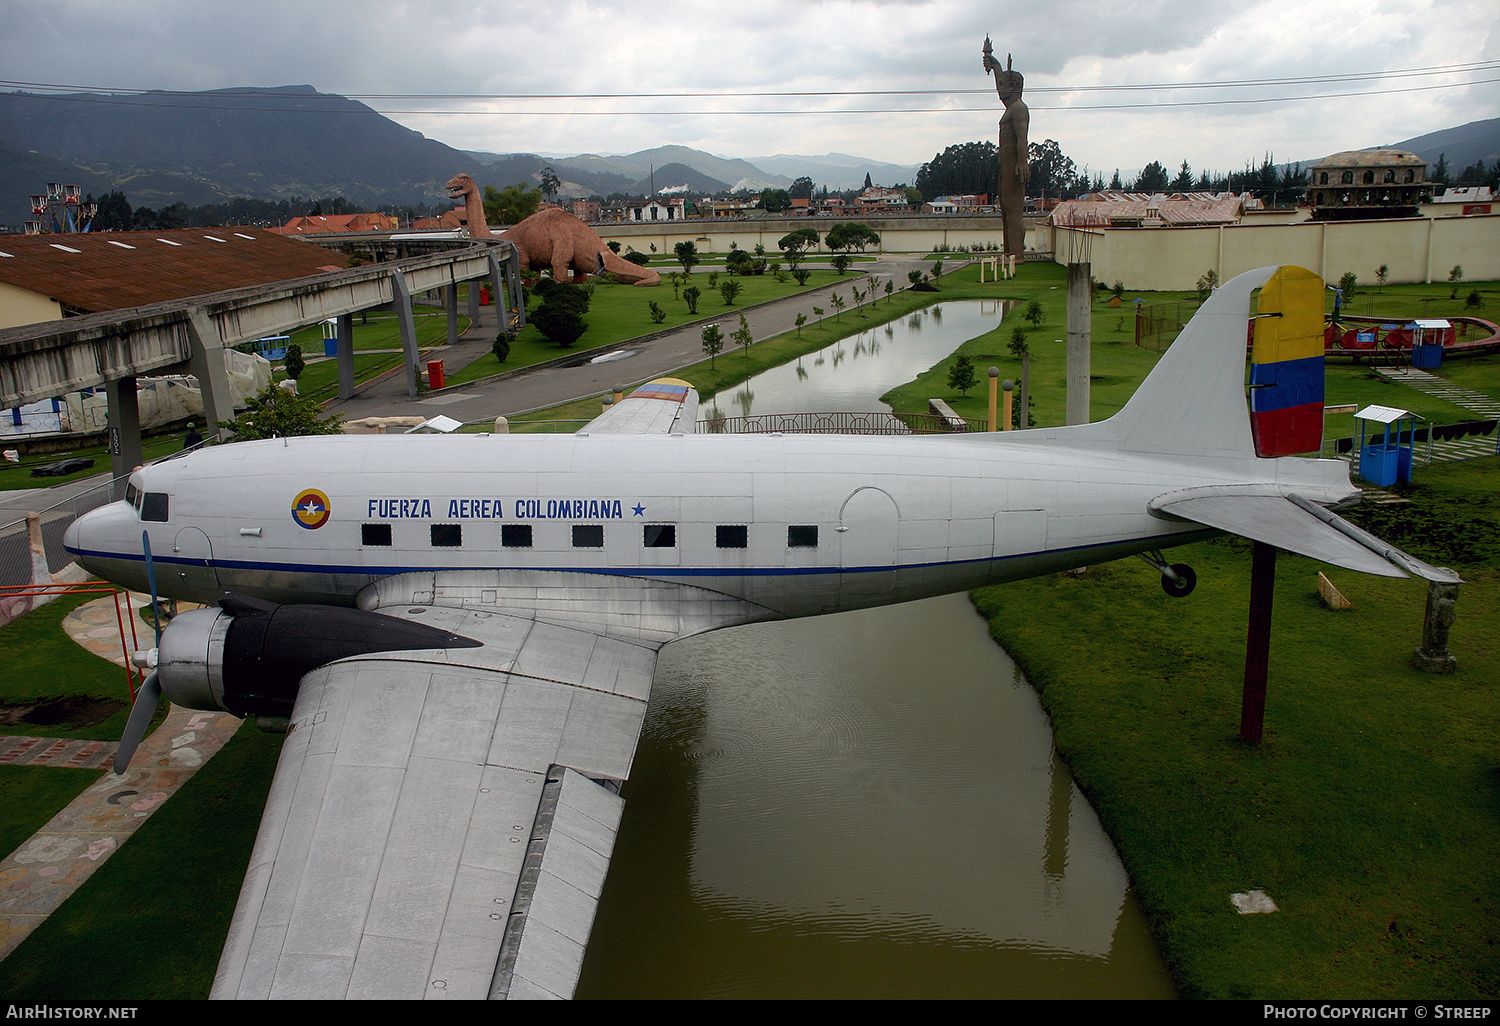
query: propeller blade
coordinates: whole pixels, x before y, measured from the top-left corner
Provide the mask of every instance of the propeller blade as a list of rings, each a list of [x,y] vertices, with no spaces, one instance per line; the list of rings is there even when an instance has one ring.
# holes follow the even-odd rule
[[[151,594],[153,617],[157,647],[160,647],[162,631],[161,613],[154,570],[154,565],[151,553],[148,531],[142,531],[142,541],[145,565]]]
[[[125,771],[155,714],[162,691],[157,673],[153,672],[146,679],[139,690],[124,730],[113,768],[116,775]]]

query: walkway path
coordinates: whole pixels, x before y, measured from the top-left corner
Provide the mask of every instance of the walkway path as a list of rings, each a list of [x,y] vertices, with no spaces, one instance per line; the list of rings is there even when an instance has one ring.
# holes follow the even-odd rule
[[[242,721],[226,713],[195,711],[172,706],[159,728],[142,742],[124,774],[108,770],[0,864],[0,958],[4,958],[55,910],[235,733]],[[118,746],[114,742],[40,738],[0,737],[0,764],[48,766],[108,767]],[[63,625],[73,639],[98,654],[124,665],[112,596],[82,605],[66,617]],[[132,594],[132,608],[140,608],[150,598]],[[139,622],[140,637],[150,639],[152,628]],[[99,623],[108,623],[107,631],[95,630]]]
[[[705,322],[686,325],[643,343],[626,342],[599,351],[629,350],[632,356],[622,360],[568,367],[543,367],[500,380],[479,383],[413,402],[406,394],[403,376],[398,374],[369,387],[350,400],[330,404],[329,409],[353,420],[371,416],[395,416],[427,411],[470,423],[540,409],[582,398],[601,395],[618,383],[643,381],[681,369],[703,359],[701,332]],[[895,277],[897,288],[904,288],[908,269],[928,266],[918,259],[882,258],[872,263],[857,265],[846,278],[834,284],[803,291],[750,308],[705,306],[706,310],[723,315],[719,323],[729,325],[724,334],[738,326],[738,316],[743,313],[756,341],[793,330],[798,313],[806,314],[809,322],[815,321],[814,304],[832,310],[827,295],[836,289],[848,298],[850,283],[863,283],[863,276]],[[489,353],[494,330],[491,319],[487,335],[482,328],[471,331],[443,354],[449,374]]]

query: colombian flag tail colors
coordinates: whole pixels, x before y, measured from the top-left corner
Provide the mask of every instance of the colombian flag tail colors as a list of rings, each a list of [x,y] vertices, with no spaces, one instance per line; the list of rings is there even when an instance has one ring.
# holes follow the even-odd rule
[[[1315,451],[1322,445],[1324,396],[1324,281],[1314,273],[1301,267],[1288,265],[1281,267],[1261,289],[1254,331],[1250,380],[1250,417],[1257,456],[1271,458]]]

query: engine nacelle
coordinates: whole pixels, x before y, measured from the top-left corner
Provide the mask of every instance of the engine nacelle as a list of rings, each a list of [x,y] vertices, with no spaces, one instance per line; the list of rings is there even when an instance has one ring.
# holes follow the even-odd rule
[[[182,612],[164,629],[159,646],[156,667],[164,695],[174,703],[193,709],[224,710],[242,717],[289,718],[302,676],[314,669],[341,658],[378,652],[479,647],[482,643],[431,627],[378,613],[345,607],[272,603],[230,594],[220,600],[220,607]]]

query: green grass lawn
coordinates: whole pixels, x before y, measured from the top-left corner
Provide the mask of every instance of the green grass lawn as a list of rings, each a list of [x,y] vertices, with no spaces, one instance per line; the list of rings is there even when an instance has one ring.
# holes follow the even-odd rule
[[[741,284],[742,291],[729,306],[708,279],[713,272],[696,269],[691,278],[675,290],[666,276],[669,269],[661,267],[662,285],[646,288],[596,281],[589,311],[584,316],[589,330],[572,346],[566,349],[547,339],[530,323],[513,345],[507,360],[502,364],[492,356],[485,356],[447,378],[448,384],[459,384],[564,356],[606,348],[637,337],[691,323],[721,321],[748,307],[803,291],[792,278],[779,284],[772,275],[731,276],[719,271],[716,281],[723,283],[732,280]],[[834,283],[859,281],[856,270],[842,276],[831,270],[813,270],[804,289],[809,290]],[[696,315],[690,312],[680,292],[694,286],[701,292]],[[660,323],[654,322],[648,305],[655,302],[667,315]]]
[[[1500,764],[1494,744],[1500,717],[1500,541],[1500,458],[1422,467],[1408,507],[1362,511],[1367,526],[1422,557],[1456,567],[1465,577],[1450,643],[1460,667],[1454,676],[1430,676],[1410,668],[1406,658],[1421,638],[1425,583],[1368,577],[1285,554],[1279,556],[1264,742],[1252,748],[1237,740],[1250,574],[1247,542],[1224,540],[1173,550],[1171,557],[1195,566],[1199,588],[1186,600],[1166,597],[1153,570],[1134,560],[978,591],[973,596],[996,638],[1023,668],[1051,715],[1058,746],[1117,846],[1184,994],[1212,998],[1479,999],[1500,994]],[[1230,893],[1263,889],[1281,908],[1276,914],[1241,916],[1230,907]],[[1351,612],[1329,612],[1316,597],[1317,570],[1324,570],[1356,605]]]
[[[1196,997],[1492,998],[1500,989],[1500,764],[1493,739],[1500,720],[1500,620],[1500,458],[1418,468],[1410,505],[1355,510],[1367,528],[1465,576],[1451,643],[1461,669],[1452,677],[1430,677],[1407,668],[1404,658],[1421,637],[1424,585],[1329,571],[1357,608],[1344,614],[1326,611],[1315,597],[1316,562],[1283,554],[1280,558],[1265,743],[1252,749],[1236,740],[1249,576],[1246,545],[1229,539],[1172,551],[1198,571],[1198,589],[1186,600],[1165,597],[1155,572],[1135,559],[974,593],[993,633],[1020,662],[1051,712],[1058,745],[1116,842],[1183,992]],[[204,996],[211,980],[281,739],[245,728],[35,935],[0,965],[0,991],[16,999]],[[1064,268],[1029,263],[1013,281],[979,284],[977,267],[943,277],[938,294],[903,292],[860,315],[850,311],[681,372],[707,397],[761,369],[937,300],[998,296],[1021,301],[999,330],[967,343],[964,350],[1019,376],[1006,344],[1030,297],[1043,304],[1042,324],[1027,327],[1040,423],[1062,423],[1062,398],[1051,338],[1063,338]],[[42,620],[58,602],[5,629],[0,658],[12,696],[43,694],[37,680],[84,688],[86,672],[63,661],[75,646]],[[1132,320],[1109,309],[1103,292],[1094,297],[1094,417],[1117,410],[1158,357],[1134,346]],[[0,792],[29,807],[13,832],[45,820],[76,786],[71,776],[52,784],[33,771],[0,777]],[[1228,904],[1230,892],[1264,888],[1283,910],[1273,915],[1237,916]],[[619,288],[621,333],[651,298],[671,291]],[[600,411],[593,399],[516,420],[588,419]],[[930,377],[892,393],[922,412],[935,390]],[[140,902],[136,895],[163,886],[168,865],[173,902]],[[1486,379],[1484,365],[1455,362],[1449,371]],[[983,397],[974,393],[954,406],[982,417]],[[721,301],[707,293],[700,310],[721,321]],[[1349,389],[1382,387],[1351,371]],[[35,638],[10,633],[35,621]],[[119,736],[113,721],[97,727],[103,736]]]

